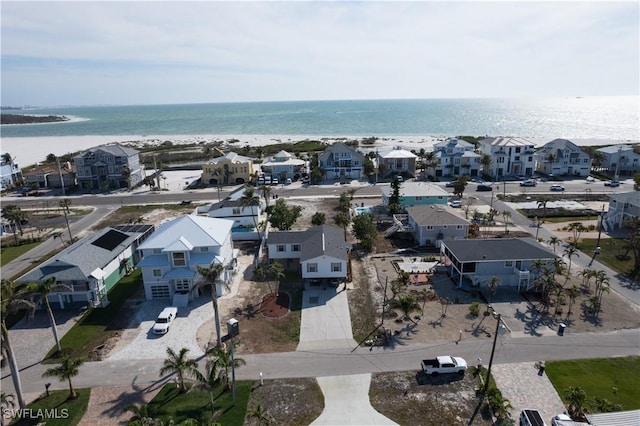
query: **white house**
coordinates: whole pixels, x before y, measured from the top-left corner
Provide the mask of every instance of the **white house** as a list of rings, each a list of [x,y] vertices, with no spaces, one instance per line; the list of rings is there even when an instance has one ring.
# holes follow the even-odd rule
[[[201,215],[204,214],[211,218],[225,219],[233,221],[232,238],[235,241],[239,241],[256,240],[260,239],[259,229],[263,228],[262,223],[266,218],[263,213],[264,207],[264,202],[262,199],[256,200],[256,204],[250,205],[244,205],[242,198],[245,192],[241,191],[236,191],[225,199],[209,206],[198,208],[197,213]]]
[[[4,190],[4,189],[15,186],[22,179],[22,175],[21,170],[17,163],[15,163],[9,154],[3,154],[0,158],[0,189]]]
[[[616,193],[610,195],[609,207],[603,219],[604,228],[608,231],[624,227],[626,220],[631,217],[640,217],[640,191],[632,191],[634,192]]]
[[[483,155],[490,155],[493,160],[488,169],[490,175],[498,179],[505,176],[516,176],[523,175],[529,177],[533,175],[535,168],[535,162],[534,158],[535,150],[535,144],[523,138],[507,137],[491,137],[480,140],[480,150]]]
[[[417,156],[411,152],[400,147],[395,147],[391,149],[379,152],[377,156],[378,165],[384,170],[383,176],[398,175],[407,175],[411,177],[414,177],[416,173],[416,162]]]
[[[608,171],[611,175],[630,176],[640,171],[640,154],[636,153],[633,146],[627,145],[614,145],[612,146],[604,147],[597,150],[597,151],[601,156],[600,165],[599,167]]]
[[[468,175],[473,177],[478,176],[481,168],[481,161],[482,156],[474,151],[475,148],[473,144],[456,138],[451,138],[437,143],[433,147],[435,164],[433,165],[435,177]]]
[[[469,222],[454,212],[450,207],[441,205],[420,205],[406,208],[410,230],[416,242],[420,246],[434,246],[439,248],[443,240],[462,239],[466,238],[468,233]]]
[[[216,283],[216,289],[219,296],[224,294],[225,286],[231,279],[236,267],[236,256],[232,244],[231,231],[234,221],[190,215],[174,219],[161,225],[156,232],[138,248],[142,258],[138,265],[142,272],[146,299],[168,299],[173,306],[185,306],[200,294],[200,285],[203,279],[198,272],[198,267],[208,268],[217,263],[224,267]]]
[[[291,231],[271,232],[267,240],[268,254],[269,260],[281,262],[286,267],[292,267],[295,263],[300,265],[302,278],[308,279],[333,278],[345,279],[349,277],[348,268],[349,252],[352,246],[344,240],[344,230],[328,225],[320,225],[304,231]]]
[[[574,143],[565,139],[555,139],[545,144],[535,155],[536,161],[536,170],[548,175],[560,176],[564,175],[585,177],[589,176],[591,168],[591,160],[590,156]]]
[[[281,184],[287,179],[298,180],[305,171],[305,161],[297,158],[293,155],[283,150],[282,150],[261,164],[261,169],[264,175],[273,178],[279,179]]]

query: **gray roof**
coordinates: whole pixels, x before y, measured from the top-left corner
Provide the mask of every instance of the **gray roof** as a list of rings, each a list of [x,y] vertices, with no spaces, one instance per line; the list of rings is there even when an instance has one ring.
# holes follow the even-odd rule
[[[153,225],[137,225],[135,226],[115,226],[106,228],[96,233],[83,238],[42,264],[16,280],[21,282],[32,281],[42,281],[53,276],[59,281],[85,281],[97,269],[105,267],[136,240],[150,230],[154,228]]]
[[[319,161],[325,162],[329,157],[331,153],[338,152],[344,152],[346,151],[352,153],[352,155],[360,159],[364,159],[365,155],[357,150],[351,146],[341,142],[337,142],[325,148],[324,152],[319,155]]]
[[[442,242],[460,262],[483,261],[520,260],[555,259],[557,256],[550,251],[546,249],[538,243],[533,238],[515,238],[509,239],[498,238],[494,239],[451,240]]]
[[[491,137],[480,140],[480,143],[484,145],[499,146],[506,146],[521,147],[534,146],[535,144],[527,139],[516,137]]]
[[[609,146],[597,149],[597,151],[610,154],[616,154],[619,152],[633,151],[633,147],[629,145],[611,145],[613,146]]]
[[[344,230],[328,225],[321,225],[309,229],[305,231],[291,231],[273,232],[269,234],[268,240],[268,244],[288,244],[297,243],[301,244],[301,260],[303,261],[315,258],[324,255],[335,258],[347,260],[347,249],[352,248],[351,244],[347,243],[344,238]]]
[[[140,151],[117,144],[110,144],[106,145],[101,145],[84,151],[79,155],[83,155],[88,152],[96,151],[100,150],[111,154],[115,156],[132,156],[140,153],[138,152]]]
[[[630,411],[610,412],[606,413],[588,414],[586,416],[590,424],[597,426],[637,426],[640,418],[640,410],[628,410]]]
[[[406,207],[407,214],[412,217],[415,222],[419,225],[431,225],[435,226],[446,225],[469,225],[468,221],[453,212],[453,211],[450,207],[442,205],[422,205],[418,206]]]

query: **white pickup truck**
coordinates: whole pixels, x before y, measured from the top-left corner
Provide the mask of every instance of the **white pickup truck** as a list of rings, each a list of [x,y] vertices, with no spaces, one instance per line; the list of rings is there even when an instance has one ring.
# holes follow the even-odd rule
[[[154,334],[166,334],[169,330],[171,324],[177,315],[177,307],[166,307],[158,316],[155,322],[152,330]]]
[[[425,374],[433,376],[437,376],[438,374],[455,373],[463,375],[467,369],[467,363],[463,358],[450,356],[439,356],[434,359],[426,359],[422,361],[421,366]]]

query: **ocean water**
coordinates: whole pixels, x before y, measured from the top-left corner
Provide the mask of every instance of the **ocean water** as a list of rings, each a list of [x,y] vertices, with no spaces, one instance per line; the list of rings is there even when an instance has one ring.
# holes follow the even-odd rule
[[[8,138],[23,137],[99,135],[260,135],[399,136],[456,136],[463,135],[516,136],[550,140],[554,138],[640,141],[640,105],[638,96],[623,97],[580,97],[517,99],[454,99],[315,101],[126,106],[70,107],[44,108],[4,112],[17,113],[73,116],[80,119],[72,122],[46,124],[2,126],[1,135]]]

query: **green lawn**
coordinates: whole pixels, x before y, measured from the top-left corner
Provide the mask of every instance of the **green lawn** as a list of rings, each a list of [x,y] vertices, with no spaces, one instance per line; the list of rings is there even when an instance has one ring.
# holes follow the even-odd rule
[[[34,418],[24,418],[12,424],[19,426],[26,426],[46,423],[47,426],[72,426],[78,424],[86,412],[90,395],[91,389],[77,389],[78,397],[72,400],[68,400],[69,392],[68,390],[51,391],[49,396],[44,395],[28,405]]]
[[[25,244],[13,247],[3,246],[0,249],[0,267],[8,263],[35,247],[42,243],[40,242],[35,242],[31,243]],[[9,243],[13,245],[13,242]]]
[[[558,393],[565,403],[566,389],[570,386],[577,386],[583,389],[586,393],[588,401],[595,397],[605,398],[615,404],[621,404],[624,410],[640,409],[640,364],[640,357],[632,357],[559,361],[550,361],[546,363],[546,372]]]
[[[87,359],[89,353],[95,348],[105,343],[115,332],[112,326],[124,302],[134,294],[142,285],[142,278],[140,270],[136,270],[134,273],[121,279],[108,294],[110,304],[105,308],[95,308],[88,310],[78,323],[73,326],[61,340],[61,345],[63,349],[63,353],[75,357]],[[54,363],[59,361],[52,357],[56,351],[55,345],[48,353],[45,363]]]
[[[615,271],[627,275],[632,271],[634,264],[633,255],[630,251],[629,255],[631,257],[627,260],[620,260],[615,256],[623,254],[627,251],[623,247],[623,240],[607,238],[600,241],[601,252],[595,259],[606,265]],[[578,248],[589,257],[593,256],[594,251],[596,247],[597,239],[580,239]]]
[[[148,405],[149,412],[153,417],[163,419],[166,423],[171,417],[177,424],[189,418],[197,419],[198,424],[208,424],[211,417],[210,399],[207,392],[195,391],[181,395],[174,384],[170,383],[164,386]],[[236,381],[236,405],[233,406],[232,391],[222,392],[220,387],[214,391],[214,402],[216,413],[215,421],[226,426],[236,425],[240,426],[244,424],[247,407],[253,381]]]
[[[580,222],[590,220],[596,220],[598,216],[585,216],[567,217],[558,216],[554,217],[550,217],[542,218],[540,219],[546,222],[558,223],[567,222]]]

